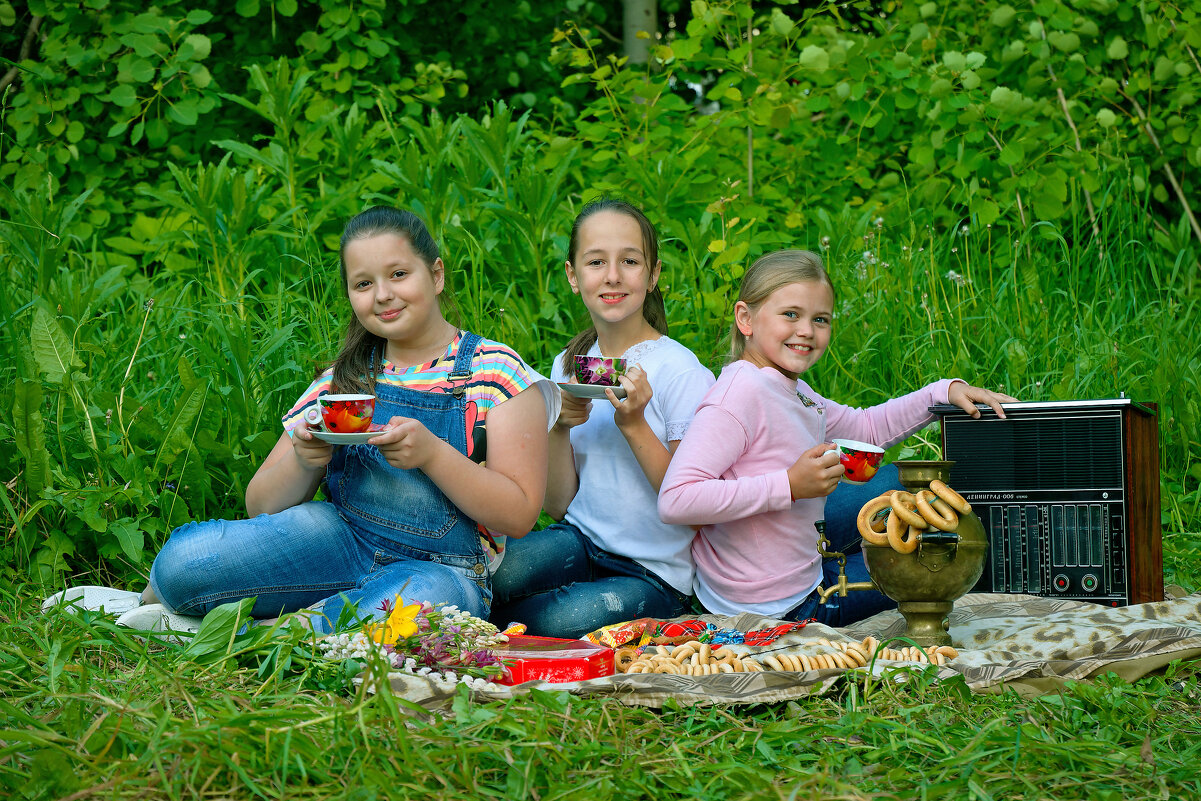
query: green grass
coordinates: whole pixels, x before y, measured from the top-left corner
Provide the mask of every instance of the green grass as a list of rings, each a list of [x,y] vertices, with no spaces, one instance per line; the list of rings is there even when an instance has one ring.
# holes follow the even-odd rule
[[[234,658],[202,664],[185,658],[177,646],[143,644],[102,617],[39,616],[26,586],[0,598],[0,794],[15,798],[191,799],[555,798],[978,798],[1105,799],[1197,797],[1201,751],[1201,679],[1194,665],[1171,664],[1163,673],[1130,684],[1112,676],[1066,686],[1062,692],[1027,701],[1013,694],[972,696],[959,680],[935,684],[923,678],[901,686],[858,678],[824,696],[774,706],[644,709],[538,691],[508,703],[478,704],[461,694],[447,713],[430,719],[389,695],[349,690],[327,664],[305,658],[303,634],[287,631]]]

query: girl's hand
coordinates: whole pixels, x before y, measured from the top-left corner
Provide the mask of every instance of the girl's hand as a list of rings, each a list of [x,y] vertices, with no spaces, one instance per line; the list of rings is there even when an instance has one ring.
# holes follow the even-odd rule
[[[591,400],[578,398],[560,389],[562,401],[560,413],[554,426],[561,431],[566,431],[587,421],[589,417],[592,406]],[[569,382],[578,383],[573,376]]]
[[[387,429],[371,439],[366,443],[377,446],[388,463],[400,469],[422,468],[433,458],[442,440],[434,435],[418,420],[400,416],[395,416],[389,420]]]
[[[317,438],[312,434],[306,421],[301,420],[295,428],[291,439],[295,455],[301,466],[310,471],[322,470],[332,459],[333,448],[331,444]]]
[[[955,381],[950,386],[948,392],[948,401],[961,408],[974,418],[980,418],[980,412],[975,404],[982,403],[988,406],[996,413],[999,418],[1004,419],[1005,415],[1000,403],[1017,402],[1016,398],[1004,394],[973,386],[961,381]]]
[[[826,442],[806,450],[794,464],[787,470],[792,499],[824,497],[833,492],[845,470],[840,462],[838,451],[833,444]]]
[[[634,365],[625,374],[618,377],[620,384],[627,392],[625,400],[619,400],[611,389],[606,389],[606,396],[615,409],[614,417],[617,427],[623,430],[641,423],[644,419],[644,409],[654,395],[645,372],[640,366]]]

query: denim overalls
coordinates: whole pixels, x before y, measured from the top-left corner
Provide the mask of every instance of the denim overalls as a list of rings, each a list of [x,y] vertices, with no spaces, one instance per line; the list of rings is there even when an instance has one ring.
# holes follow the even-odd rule
[[[349,603],[356,607],[358,619],[381,616],[383,606],[400,593],[405,602],[449,603],[485,619],[492,598],[486,557],[475,522],[459,511],[420,469],[402,470],[389,465],[375,445],[336,446],[325,475],[328,502],[314,501],[247,520],[194,522],[177,528],[155,560],[149,580],[154,592],[173,612],[201,616],[220,604],[253,596],[255,617],[270,617],[304,608],[318,610],[312,619],[314,630],[330,632]],[[471,359],[481,338],[465,331],[447,380],[455,388],[447,393],[426,392],[377,384],[374,422],[385,423],[396,415],[417,419],[432,433],[466,454],[466,387],[471,377]]]
[[[403,470],[388,464],[379,448],[368,445],[353,445],[337,449],[325,473],[328,497],[344,518],[364,539],[372,541],[399,556],[438,563],[455,569],[477,584],[482,594],[490,601],[487,562],[476,523],[457,509],[437,486],[419,469]],[[397,415],[417,419],[435,435],[466,455],[466,386],[471,376],[471,360],[481,337],[465,331],[448,378],[455,390],[448,393],[435,393],[377,384],[373,422],[384,424]]]

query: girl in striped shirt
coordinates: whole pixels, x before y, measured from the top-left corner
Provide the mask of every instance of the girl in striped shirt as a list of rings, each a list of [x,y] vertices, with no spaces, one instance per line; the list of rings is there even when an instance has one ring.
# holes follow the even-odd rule
[[[308,608],[313,628],[319,631],[381,615],[398,593],[408,602],[447,603],[485,619],[492,601],[488,557],[479,534],[486,529],[518,538],[531,530],[542,506],[547,473],[547,420],[558,417],[558,393],[532,386],[540,380],[509,347],[457,328],[444,318],[439,303],[446,271],[427,226],[409,212],[377,206],[349,220],[340,243],[341,276],[351,308],[345,343],[331,368],[320,375],[283,417],[283,434],[246,489],[247,520],[193,522],[176,529],[153,563],[148,589],[135,601],[128,593],[83,587],[61,593],[59,599],[114,610],[139,603],[117,621],[143,630],[194,628],[201,616],[220,604],[254,596],[253,616],[263,618]],[[383,429],[363,444],[332,444],[314,435],[304,415],[320,395],[333,392],[375,395],[373,422]],[[322,485],[327,500],[313,500]]]

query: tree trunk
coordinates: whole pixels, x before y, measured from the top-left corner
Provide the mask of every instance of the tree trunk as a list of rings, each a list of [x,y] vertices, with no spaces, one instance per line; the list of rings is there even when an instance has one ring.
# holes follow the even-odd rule
[[[645,64],[649,61],[650,51],[653,45],[657,19],[657,0],[623,0],[623,49],[631,64]],[[643,31],[650,35],[645,38],[639,38],[638,33]]]

